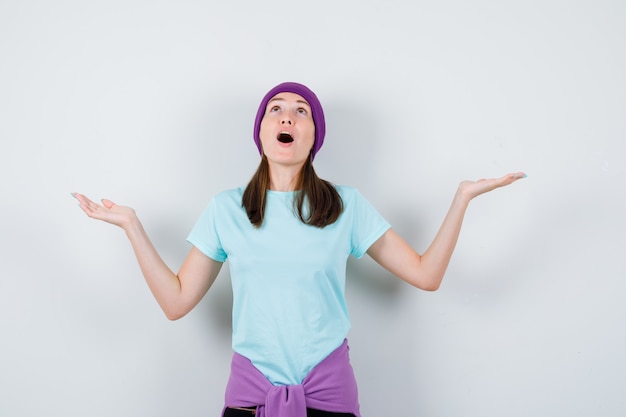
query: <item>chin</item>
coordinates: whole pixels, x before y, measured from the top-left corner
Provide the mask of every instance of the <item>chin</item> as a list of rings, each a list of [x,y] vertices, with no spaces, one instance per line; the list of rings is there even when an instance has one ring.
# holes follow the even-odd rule
[[[306,159],[291,157],[283,156],[280,156],[276,157],[268,157],[268,162],[271,164],[283,165],[288,166],[295,166],[302,165],[305,163]]]

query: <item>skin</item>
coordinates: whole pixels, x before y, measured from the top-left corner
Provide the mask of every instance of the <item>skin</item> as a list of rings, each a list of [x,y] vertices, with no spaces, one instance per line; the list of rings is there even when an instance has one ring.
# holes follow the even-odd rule
[[[197,305],[216,279],[222,264],[208,257],[193,246],[178,272],[174,273],[161,258],[148,236],[134,210],[105,199],[99,204],[78,193],[73,193],[81,208],[90,218],[107,222],[123,229],[129,239],[146,282],[167,318],[173,321],[184,316]],[[465,213],[471,200],[480,195],[511,184],[525,176],[522,172],[506,174],[502,177],[475,181],[464,181],[460,183],[447,213],[433,241],[423,254],[418,253],[391,228],[373,244],[367,252],[377,263],[408,283],[423,290],[433,291],[439,288],[457,242]],[[268,160],[270,169],[270,189],[280,191],[291,191],[314,143],[315,128],[308,103],[299,95],[291,93],[280,93],[269,102],[259,130],[263,151]],[[295,140],[289,144],[280,143],[276,138],[281,131],[288,131]]]
[[[267,157],[270,167],[270,189],[277,191],[289,191],[293,190],[300,171],[306,160],[309,156],[315,140],[315,127],[310,106],[300,95],[293,93],[279,93],[268,102],[264,117],[261,122],[259,134],[264,155]],[[276,139],[281,132],[288,132],[293,137],[294,141],[290,143],[282,143]]]

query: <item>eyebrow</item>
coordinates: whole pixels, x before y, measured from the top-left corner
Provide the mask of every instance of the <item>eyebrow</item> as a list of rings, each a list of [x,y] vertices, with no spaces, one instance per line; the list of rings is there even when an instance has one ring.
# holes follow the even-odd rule
[[[285,101],[285,99],[279,97],[277,98],[273,98],[267,103],[269,104],[274,101]],[[307,101],[298,99],[295,101],[299,103],[305,104],[310,107],[311,107],[309,103]]]

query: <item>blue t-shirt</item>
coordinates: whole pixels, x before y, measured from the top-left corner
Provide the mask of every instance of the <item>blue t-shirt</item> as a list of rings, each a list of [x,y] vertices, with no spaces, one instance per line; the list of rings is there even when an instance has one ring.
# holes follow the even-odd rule
[[[260,228],[255,228],[250,222],[242,205],[243,187],[226,191],[215,196],[201,215],[187,240],[209,257],[221,263],[229,259],[233,294],[233,350],[249,359],[274,385],[300,384],[311,369],[342,344],[351,326],[345,300],[345,280],[347,256],[352,255],[360,259],[367,250],[390,226],[385,220],[357,190],[351,187],[336,186],[344,205],[344,211],[336,222],[323,228],[306,225],[298,218],[293,202],[294,192],[268,191],[264,221]]]

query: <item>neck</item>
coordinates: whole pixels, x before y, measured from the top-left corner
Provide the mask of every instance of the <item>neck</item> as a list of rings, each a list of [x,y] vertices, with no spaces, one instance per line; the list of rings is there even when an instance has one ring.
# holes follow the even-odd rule
[[[270,177],[270,190],[283,192],[290,191],[295,191],[299,185],[299,179],[303,164],[290,166],[276,165],[270,163],[269,175]]]

